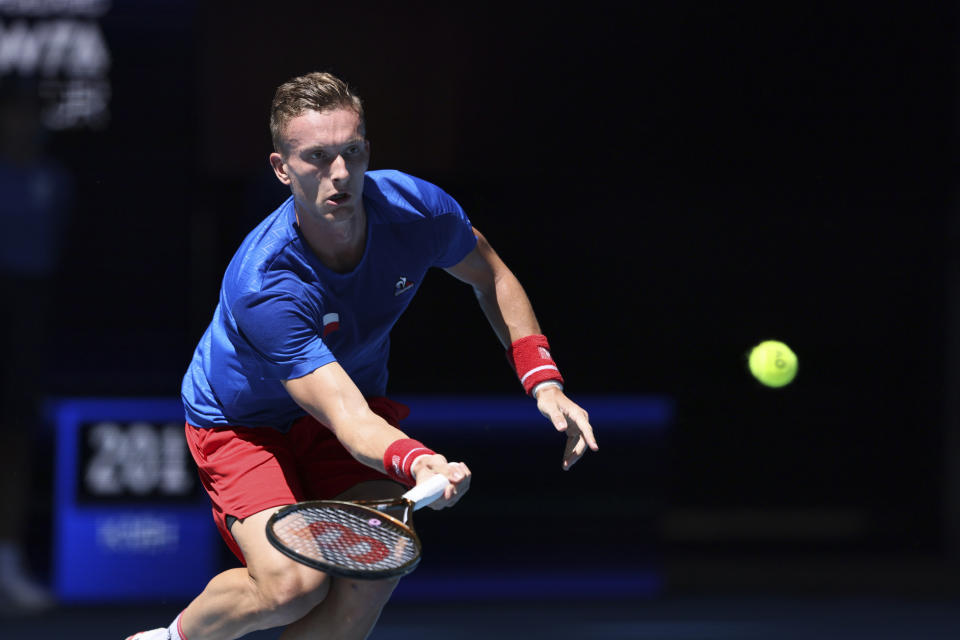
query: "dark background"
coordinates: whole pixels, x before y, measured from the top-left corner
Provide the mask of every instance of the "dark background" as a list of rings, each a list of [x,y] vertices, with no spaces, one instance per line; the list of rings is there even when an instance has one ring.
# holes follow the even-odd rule
[[[100,20],[113,57],[111,120],[106,130],[57,133],[53,150],[77,175],[78,194],[61,270],[48,390],[51,395],[175,395],[196,341],[211,317],[222,272],[241,238],[285,196],[268,168],[268,109],[275,85],[304,71],[329,70],[345,78],[365,98],[373,168],[397,168],[435,182],[456,197],[525,285],[573,396],[601,394],[665,394],[675,399],[677,411],[662,458],[664,475],[654,488],[637,482],[635,440],[595,424],[602,449],[574,470],[588,487],[611,478],[639,492],[662,492],[664,509],[656,533],[667,556],[678,560],[676,580],[704,580],[684,567],[766,554],[839,557],[849,563],[880,554],[944,565],[956,549],[957,412],[955,122],[957,11],[953,3],[683,3],[484,4],[456,9],[431,3],[286,3],[279,6],[178,2],[119,2]],[[391,366],[393,393],[519,393],[519,388],[468,289],[438,271],[396,328]],[[767,337],[785,340],[800,357],[800,374],[788,388],[771,391],[752,380],[745,367],[748,348]],[[560,446],[545,429],[544,447],[555,446],[556,460],[520,472],[559,475]]]

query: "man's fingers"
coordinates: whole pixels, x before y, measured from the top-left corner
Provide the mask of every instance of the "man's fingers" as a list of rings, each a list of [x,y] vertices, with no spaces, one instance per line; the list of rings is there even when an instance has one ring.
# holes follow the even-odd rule
[[[454,482],[458,482],[468,475],[469,471],[463,463],[450,462],[449,464],[450,470],[449,479]]]
[[[578,457],[582,457],[587,447],[587,443],[583,437],[580,437],[577,442],[573,450],[574,454]]]
[[[589,422],[589,417],[586,411],[577,408],[577,410],[571,411],[568,418],[577,425],[581,435],[585,440],[587,445],[594,451],[598,450],[598,446],[594,435],[592,427]]]
[[[589,416],[586,411],[566,398],[562,393],[553,393],[547,396],[542,392],[538,403],[538,407],[543,415],[552,423],[557,431],[568,435],[563,458],[563,467],[566,471],[583,456],[588,447],[594,451],[598,451],[599,447],[589,421]]]
[[[563,462],[563,469],[567,470],[575,464],[582,456],[585,449],[585,445],[582,438],[568,434],[568,438],[565,447]]]
[[[454,505],[469,489],[471,477],[471,472],[465,463],[455,462],[448,463],[446,476],[450,480],[450,484],[446,488],[442,499],[437,501],[430,505],[432,509],[439,510]]]
[[[584,422],[578,425],[586,446],[589,446],[591,450],[596,451],[599,449],[591,426],[588,422]]]
[[[575,447],[574,449],[569,451],[565,456],[563,462],[563,469],[568,470],[581,458],[583,454],[582,450],[578,454]]]
[[[563,467],[566,471],[573,466],[585,453],[588,447],[595,452],[599,449],[589,423],[585,422],[581,424],[575,424],[573,429],[568,429],[567,434],[568,437],[564,457]]]
[[[557,410],[549,414],[549,418],[558,432],[565,432],[568,426],[568,422],[564,413],[558,409]]]
[[[457,490],[456,493],[462,493],[469,486],[470,476],[471,474],[469,469],[464,463],[458,462],[448,462],[447,477],[451,482],[451,486],[447,488]]]

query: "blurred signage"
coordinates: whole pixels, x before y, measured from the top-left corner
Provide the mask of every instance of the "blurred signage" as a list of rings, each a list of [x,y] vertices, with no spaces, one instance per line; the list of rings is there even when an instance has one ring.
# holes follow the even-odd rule
[[[111,57],[99,20],[110,8],[110,0],[0,0],[0,86],[16,78],[34,79],[42,104],[43,123],[51,130],[84,128],[100,129],[108,125],[111,88],[109,77]]]
[[[87,398],[58,400],[51,407],[51,417],[56,429],[55,502],[53,565],[54,588],[61,602],[154,601],[161,598],[194,596],[219,569],[220,539],[211,516],[209,500],[203,492],[185,442],[182,404],[176,399]]]
[[[107,420],[82,424],[79,428],[77,500],[82,503],[103,503],[145,499],[167,501],[191,501],[196,499],[199,481],[186,444],[183,421],[162,423],[139,420],[127,423]]]

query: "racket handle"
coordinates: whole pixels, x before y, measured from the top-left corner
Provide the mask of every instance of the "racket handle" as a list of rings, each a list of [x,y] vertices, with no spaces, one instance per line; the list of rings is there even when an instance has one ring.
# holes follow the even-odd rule
[[[428,479],[425,483],[419,484],[404,494],[403,498],[414,504],[414,511],[428,505],[442,496],[449,482],[445,476],[437,474]]]

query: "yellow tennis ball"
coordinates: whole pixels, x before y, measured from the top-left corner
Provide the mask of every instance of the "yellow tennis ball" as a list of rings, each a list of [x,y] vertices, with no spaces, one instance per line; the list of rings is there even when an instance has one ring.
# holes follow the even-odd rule
[[[760,382],[769,387],[782,387],[790,383],[796,376],[798,369],[798,359],[792,350],[782,342],[774,340],[768,340],[760,343],[751,350],[749,357],[749,368],[753,376]]]

